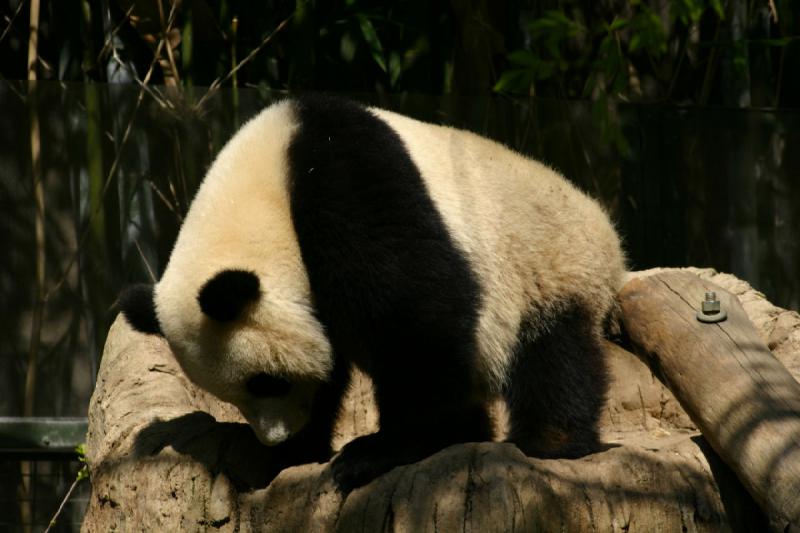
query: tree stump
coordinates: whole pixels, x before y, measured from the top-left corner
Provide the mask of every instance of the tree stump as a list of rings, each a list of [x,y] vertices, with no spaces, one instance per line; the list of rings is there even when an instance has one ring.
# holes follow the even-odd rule
[[[408,531],[554,531],[756,531],[771,525],[756,500],[773,516],[758,492],[754,500],[733,472],[706,442],[675,398],[634,355],[612,343],[606,345],[613,381],[602,423],[607,450],[576,460],[545,460],[526,457],[513,445],[504,443],[474,443],[452,446],[420,462],[395,469],[344,498],[335,490],[327,464],[301,465],[284,470],[272,479],[269,450],[260,445],[234,408],[197,389],[183,375],[163,339],[134,332],[120,318],[109,333],[95,391],[90,406],[87,460],[91,471],[92,493],[82,530],[87,532],[116,530],[313,531],[389,530]],[[800,315],[774,307],[740,280],[711,271],[693,269],[692,275],[715,281],[736,295],[764,341],[797,379],[800,369]],[[369,380],[358,374],[347,398],[334,440],[336,447],[377,428]],[[502,409],[497,408],[498,430],[502,434]]]

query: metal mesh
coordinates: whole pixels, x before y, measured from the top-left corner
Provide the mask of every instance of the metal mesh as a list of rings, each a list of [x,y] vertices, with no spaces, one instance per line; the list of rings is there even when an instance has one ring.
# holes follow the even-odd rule
[[[62,502],[83,464],[72,458],[34,457],[29,460],[12,457],[0,452],[0,532],[41,532],[45,530]],[[90,485],[88,480],[82,480],[76,487],[63,509],[51,531],[62,532],[78,532],[88,503]]]

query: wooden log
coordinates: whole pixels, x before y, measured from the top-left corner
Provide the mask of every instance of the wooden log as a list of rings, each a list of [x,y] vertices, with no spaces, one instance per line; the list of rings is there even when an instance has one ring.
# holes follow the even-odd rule
[[[189,382],[163,339],[135,332],[120,317],[110,330],[90,408],[86,451],[93,488],[82,529],[84,533],[115,531],[434,531],[685,531],[701,533],[761,531],[766,521],[751,497],[694,431],[686,431],[684,417],[670,415],[659,385],[639,359],[610,343],[606,344],[612,371],[606,451],[576,460],[548,460],[525,457],[514,445],[502,443],[475,443],[452,446],[416,464],[400,467],[345,497],[335,490],[327,464],[307,464],[286,469],[270,482],[270,451],[261,445],[233,407],[218,401]],[[375,413],[371,403],[371,387],[361,375],[346,399],[336,438],[340,445],[358,435],[374,431]]]
[[[800,385],[766,347],[736,298],[717,285],[686,272],[667,272],[630,281],[622,289],[619,296],[625,329],[639,354],[670,389],[714,449],[732,469],[768,516],[773,531],[793,531],[800,526]],[[706,291],[715,291],[728,317],[726,321],[714,324],[701,323],[695,316]]]
[[[374,531],[626,531],[748,532],[767,530],[766,517],[736,476],[699,434],[679,404],[637,357],[616,345],[605,343],[612,381],[600,429],[608,450],[576,460],[545,460],[525,457],[512,444],[476,443],[453,446],[418,463],[398,468],[345,497],[334,490],[327,464],[300,465],[284,470],[269,483],[272,467],[269,455],[233,407],[217,400],[188,382],[163,339],[132,331],[121,318],[110,329],[90,407],[86,454],[93,487],[82,532],[131,531]],[[800,314],[774,307],[742,280],[709,270],[691,269],[691,275],[709,279],[737,295],[763,340],[800,380]],[[356,436],[374,431],[377,423],[369,380],[358,375],[344,406],[334,440],[337,448]]]

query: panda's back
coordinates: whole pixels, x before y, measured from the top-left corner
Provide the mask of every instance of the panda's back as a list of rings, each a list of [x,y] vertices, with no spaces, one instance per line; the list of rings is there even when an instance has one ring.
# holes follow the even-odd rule
[[[362,298],[372,298],[373,314],[381,313],[381,299],[400,289],[389,281],[410,271],[430,269],[425,250],[429,243],[449,241],[455,249],[439,257],[436,283],[427,275],[426,283],[458,292],[459,306],[475,307],[453,327],[469,324],[477,344],[478,375],[487,376],[488,386],[499,391],[524,322],[527,336],[535,335],[561,309],[578,303],[598,328],[610,310],[624,267],[617,235],[602,209],[551,169],[476,134],[420,122],[400,115],[323,97],[281,103],[269,108],[243,128],[215,162],[188,215],[197,231],[175,246],[189,252],[197,234],[220,241],[212,249],[229,250],[230,234],[248,226],[260,229],[241,233],[250,245],[233,248],[253,251],[249,256],[236,255],[227,261],[263,274],[266,293],[315,307],[328,333],[347,329],[334,326],[342,314],[336,310],[345,302],[358,300],[357,289],[375,273],[375,277]],[[373,243],[376,230],[384,244],[393,241],[392,227],[406,234],[398,256]],[[377,275],[374,268],[353,263],[376,260],[368,257],[372,248],[386,255],[377,260],[387,275]],[[196,253],[184,253],[186,268],[197,269],[209,262],[199,261]],[[212,222],[222,218],[230,232],[223,234]],[[407,231],[411,225],[424,218],[425,224]],[[235,195],[237,203],[219,202]]]
[[[578,304],[586,310],[598,329],[610,310],[624,270],[624,260],[617,234],[602,208],[553,170],[538,162],[522,156],[500,144],[466,131],[423,123],[388,111],[372,110],[389,124],[403,140],[451,234],[467,255],[482,285],[482,306],[478,323],[478,340],[489,375],[494,377],[496,386],[502,384],[509,359],[517,342],[521,323],[546,328],[549,318],[569,305]],[[532,329],[526,335],[536,335]]]

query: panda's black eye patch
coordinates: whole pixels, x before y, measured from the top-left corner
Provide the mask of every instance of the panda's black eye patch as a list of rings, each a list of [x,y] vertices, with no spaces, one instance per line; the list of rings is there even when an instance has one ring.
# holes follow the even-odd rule
[[[214,320],[221,322],[228,322],[236,319],[247,304],[257,299],[260,294],[260,286],[259,279],[253,272],[229,269],[221,271],[205,283],[198,295],[197,299],[203,313]]]
[[[259,373],[251,377],[246,381],[245,386],[248,392],[252,395],[258,398],[265,398],[285,396],[292,389],[292,383],[284,378],[274,376],[264,373]]]

